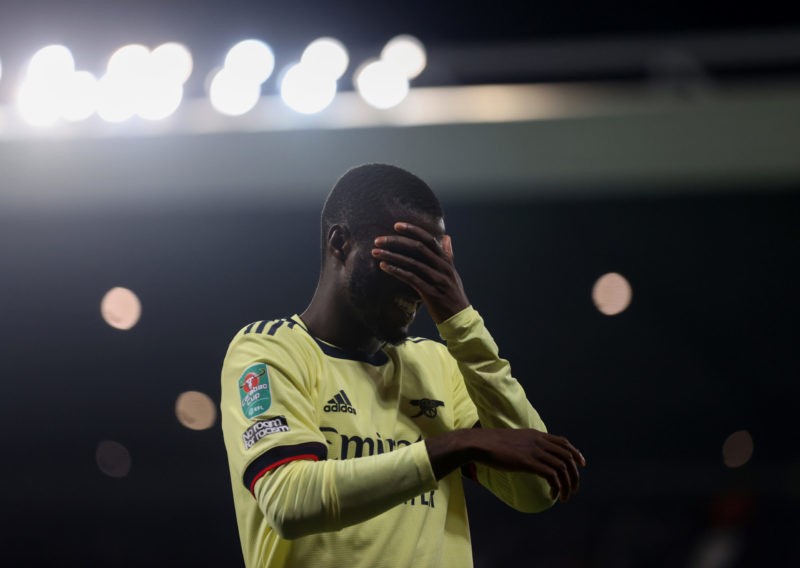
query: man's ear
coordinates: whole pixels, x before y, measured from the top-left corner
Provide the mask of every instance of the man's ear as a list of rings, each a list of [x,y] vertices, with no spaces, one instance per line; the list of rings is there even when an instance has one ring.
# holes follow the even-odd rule
[[[329,230],[327,238],[327,245],[330,254],[341,262],[344,262],[352,249],[352,239],[349,230],[343,225],[333,224]]]

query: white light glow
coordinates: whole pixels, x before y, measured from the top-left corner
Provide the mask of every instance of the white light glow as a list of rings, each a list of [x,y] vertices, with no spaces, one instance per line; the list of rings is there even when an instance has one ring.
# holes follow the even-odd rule
[[[37,81],[42,81],[59,82],[70,76],[75,70],[74,59],[71,52],[66,46],[60,45],[49,45],[37,51],[31,59],[28,65],[27,72],[27,77]]]
[[[415,37],[408,35],[400,35],[390,40],[381,52],[381,60],[392,63],[402,69],[407,79],[412,79],[416,77],[425,69],[427,60],[426,51],[422,43]]]
[[[166,118],[174,113],[180,105],[183,97],[183,87],[181,83],[176,81],[166,81],[156,77],[151,77],[151,79],[145,87],[144,95],[137,105],[137,115],[147,120],[161,120]]]
[[[316,73],[314,69],[308,68],[303,64],[295,64],[285,71],[281,84],[281,97],[288,106],[297,112],[305,114],[312,114],[320,112],[330,105],[336,94],[337,88],[335,79],[323,74]]]
[[[115,51],[110,58],[107,65],[107,73],[110,75],[142,75],[147,73],[149,69],[150,57],[150,51],[146,46],[139,44],[130,44],[122,47]]]
[[[135,78],[122,73],[108,73],[99,80],[98,89],[99,100],[97,110],[98,115],[105,121],[115,123],[127,120],[136,114],[139,99],[138,84]]]
[[[94,75],[86,71],[77,71],[65,82],[60,110],[62,118],[68,121],[79,121],[87,119],[96,111],[99,99],[98,96],[98,81]]]
[[[356,73],[355,82],[358,91],[362,98],[370,105],[380,109],[386,109],[396,106],[405,99],[409,91],[408,79],[400,68],[393,64],[385,61],[375,61],[365,65]]]
[[[34,126],[47,126],[56,122],[61,114],[61,103],[59,99],[57,90],[53,86],[50,81],[35,77],[28,77],[21,84],[18,93],[17,109],[23,119],[28,123]]]
[[[347,50],[341,42],[333,38],[327,37],[316,39],[306,47],[301,58],[301,63],[308,69],[313,70],[313,72],[327,76],[335,80],[340,78],[345,72],[349,63],[349,58]]]
[[[249,80],[236,73],[232,73],[225,68],[216,73],[212,80],[209,89],[209,97],[214,108],[221,113],[232,116],[242,115],[253,109],[257,104],[261,94],[260,83],[255,80]]]
[[[183,84],[186,82],[191,75],[193,67],[193,60],[190,52],[185,46],[179,43],[171,42],[160,45],[155,48],[150,55],[150,66],[153,73],[157,76]]]
[[[265,43],[259,40],[250,39],[239,42],[228,51],[225,60],[224,67],[231,75],[238,75],[260,84],[266,81],[273,72],[275,60],[272,49]]]

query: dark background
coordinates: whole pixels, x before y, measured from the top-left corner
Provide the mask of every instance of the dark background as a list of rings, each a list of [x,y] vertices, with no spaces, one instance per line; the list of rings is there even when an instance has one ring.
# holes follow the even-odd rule
[[[442,196],[460,270],[469,294],[551,431],[567,435],[588,458],[580,493],[570,502],[534,517],[512,512],[479,487],[468,490],[476,566],[686,566],[706,568],[797,565],[800,487],[796,418],[799,385],[797,273],[800,202],[800,179],[768,180],[749,179],[731,184],[672,179],[653,193],[654,179],[628,180],[625,193],[612,186],[561,195],[560,189],[494,184],[460,199],[458,186],[433,186]],[[219,370],[230,338],[245,323],[302,312],[315,288],[318,262],[318,212],[333,177],[304,202],[285,202],[254,184],[248,198],[125,201],[124,207],[75,201],[71,207],[51,207],[47,199],[0,209],[0,435],[2,458],[0,564],[12,566],[241,566],[241,558],[220,426],[193,432],[177,422],[173,406],[179,393],[197,389],[219,403]],[[366,54],[397,33],[412,33],[468,70],[459,55],[489,46],[669,37],[743,32],[778,36],[800,25],[797,9],[778,2],[738,5],[723,2],[494,4],[435,3],[143,2],[86,2],[5,2],[0,13],[0,104],[9,102],[13,77],[28,55],[43,44],[63,40],[89,68],[123,43],[180,40],[191,46],[198,66],[209,70],[233,42],[250,35],[269,40],[285,61],[318,35],[334,35]],[[586,67],[571,74],[519,60],[493,80],[511,82],[610,80],[639,81],[647,77],[647,67]],[[785,51],[703,70],[716,80],[794,80],[800,67],[791,43]],[[107,290],[120,285],[132,289],[143,302],[143,318],[130,332],[112,329],[101,318],[98,303]],[[623,274],[633,286],[633,304],[619,316],[603,316],[590,301],[595,279],[611,270]],[[129,449],[133,467],[124,478],[109,477],[98,469],[94,454],[101,440],[115,440]],[[722,442],[737,430],[749,430],[754,440],[753,458],[739,469],[724,466]],[[455,85],[480,82],[482,74],[437,70],[435,57],[419,85]],[[3,172],[3,193],[25,186],[13,170]],[[414,333],[436,336],[424,312]],[[13,141],[1,140],[0,151],[20,151]],[[21,148],[35,155],[35,142]],[[202,92],[202,74],[193,87]]]
[[[713,527],[735,524],[743,533],[741,566],[800,560],[791,537],[798,528],[796,430],[793,419],[798,391],[796,264],[798,193],[787,191],[765,194],[703,195],[690,197],[445,203],[460,269],[472,302],[482,311],[505,355],[552,431],[569,436],[588,458],[581,491],[572,501],[540,516],[526,516],[507,509],[479,488],[470,494],[475,555],[478,565],[585,566],[683,566]],[[183,390],[200,390],[219,400],[219,368],[230,337],[246,322],[301,312],[313,291],[318,257],[316,208],[229,209],[3,217],[0,234],[3,376],[0,409],[3,419],[5,555],[27,565],[50,565],[68,559],[88,565],[238,565],[239,551],[220,425],[207,431],[188,431],[174,418],[174,400]],[[106,290],[124,281],[143,301],[142,321],[129,332],[113,331],[99,316],[98,301]],[[597,276],[613,269],[629,277],[635,296],[629,309],[616,317],[603,316],[592,305],[589,292]],[[132,452],[131,474],[121,480],[104,476],[93,461],[98,441],[118,440]],[[748,428],[756,444],[753,460],[740,469],[727,469],[721,461],[721,443],[731,432]],[[422,313],[415,332],[430,334],[434,328]]]

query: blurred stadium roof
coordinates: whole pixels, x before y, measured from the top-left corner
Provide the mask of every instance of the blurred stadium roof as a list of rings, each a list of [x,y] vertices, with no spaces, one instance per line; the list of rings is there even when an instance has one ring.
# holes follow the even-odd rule
[[[673,1],[653,4],[626,0],[615,2],[426,2],[415,0],[394,3],[314,0],[309,2],[234,0],[219,3],[208,0],[124,0],[111,3],[97,0],[4,2],[0,16],[0,58],[9,73],[43,44],[65,42],[85,66],[100,66],[113,49],[126,42],[154,43],[173,40],[188,44],[200,66],[209,69],[219,63],[226,49],[245,36],[257,37],[271,43],[278,59],[297,57],[308,42],[319,36],[336,36],[356,55],[373,56],[390,37],[405,32],[417,36],[437,55],[416,86],[636,77],[648,73],[651,66],[675,64],[664,52],[686,51],[703,65],[725,73],[793,71],[800,69],[800,5],[774,0],[751,3]]]

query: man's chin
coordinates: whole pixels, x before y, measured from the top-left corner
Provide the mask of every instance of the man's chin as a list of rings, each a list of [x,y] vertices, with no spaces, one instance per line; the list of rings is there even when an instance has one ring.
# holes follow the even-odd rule
[[[403,328],[385,329],[380,329],[378,335],[378,339],[388,344],[396,346],[405,341],[408,337],[408,327]]]

